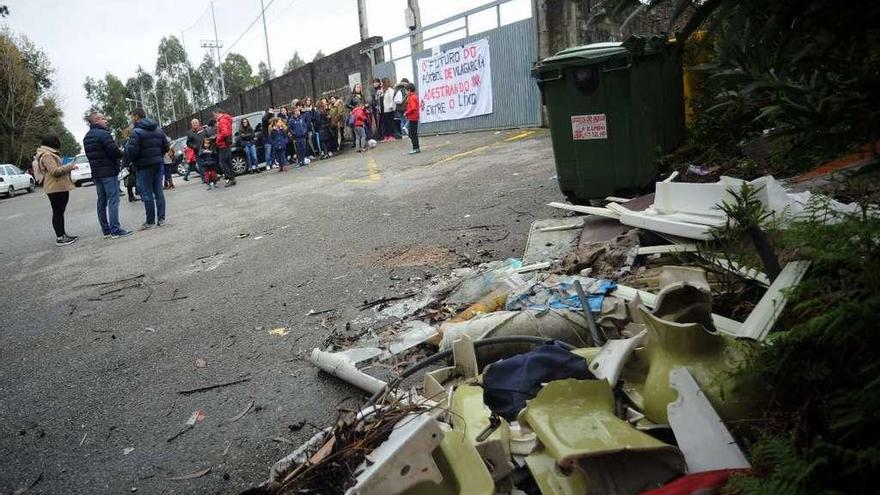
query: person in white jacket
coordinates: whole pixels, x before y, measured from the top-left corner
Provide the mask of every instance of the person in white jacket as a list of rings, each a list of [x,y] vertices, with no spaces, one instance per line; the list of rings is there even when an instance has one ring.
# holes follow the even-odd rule
[[[382,79],[382,100],[381,128],[383,137],[382,142],[395,141],[394,116],[396,106],[394,102],[394,89],[389,78]]]

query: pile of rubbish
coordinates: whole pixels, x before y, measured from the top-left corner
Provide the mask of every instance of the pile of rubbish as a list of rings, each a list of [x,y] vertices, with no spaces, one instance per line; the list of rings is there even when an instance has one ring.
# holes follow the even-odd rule
[[[762,345],[784,309],[787,291],[802,280],[810,262],[790,260],[774,278],[753,267],[731,263],[713,251],[712,230],[729,221],[718,208],[744,181],[726,178],[715,184],[658,183],[654,194],[635,199],[611,198],[605,208],[550,204],[586,215],[534,222],[522,259],[496,261],[435,278],[420,292],[370,305],[382,331],[367,332],[347,348],[313,349],[311,363],[372,395],[361,410],[347,413],[273,466],[263,489],[268,493],[344,493],[348,495],[433,494],[665,494],[709,492],[724,485],[729,477],[751,467],[731,432],[738,424],[759,418],[766,398],[761,386],[736,373],[751,350]],[[770,176],[753,181],[765,206],[783,221],[805,214],[809,193],[791,194]],[[744,320],[717,313],[713,305],[720,289],[719,272],[760,293]],[[399,373],[387,380],[373,372],[375,363],[396,363]],[[835,204],[836,210],[847,211],[851,205]]]

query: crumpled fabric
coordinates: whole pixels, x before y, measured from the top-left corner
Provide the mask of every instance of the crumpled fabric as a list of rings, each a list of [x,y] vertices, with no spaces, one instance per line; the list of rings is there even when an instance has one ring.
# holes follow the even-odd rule
[[[513,292],[509,295],[505,308],[508,312],[526,309],[539,311],[552,309],[582,311],[581,303],[576,290],[573,285],[574,281],[580,281],[588,301],[588,305],[593,313],[601,313],[605,295],[617,288],[617,284],[613,281],[576,276],[551,276],[546,279],[527,286]]]

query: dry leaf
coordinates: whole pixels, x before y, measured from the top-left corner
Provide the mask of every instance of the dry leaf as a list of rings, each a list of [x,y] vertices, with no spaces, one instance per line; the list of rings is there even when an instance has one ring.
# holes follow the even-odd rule
[[[194,479],[199,478],[207,474],[211,471],[211,467],[185,475],[175,477],[167,478],[168,480],[175,481]]]
[[[269,334],[272,335],[284,336],[288,335],[289,331],[286,327],[278,327],[280,328],[276,328],[269,331]]]
[[[200,368],[204,368],[207,366],[207,362],[205,359],[201,358],[197,358],[194,363],[195,367]]]

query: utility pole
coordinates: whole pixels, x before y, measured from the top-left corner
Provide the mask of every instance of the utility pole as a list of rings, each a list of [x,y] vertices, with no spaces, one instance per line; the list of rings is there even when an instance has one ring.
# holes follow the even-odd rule
[[[264,31],[264,36],[266,48],[267,59],[267,63],[270,76],[273,74],[270,54],[269,49],[269,45],[267,31],[267,24],[266,22],[264,0],[260,0],[261,8],[261,12]]]
[[[187,66],[187,79],[189,90],[192,113],[195,114],[197,110],[196,107],[194,93],[192,85],[191,76],[191,65],[188,60],[188,54],[186,58]],[[184,49],[184,53],[186,53],[186,47],[184,39],[184,33],[185,32],[181,31],[181,44]]]
[[[215,37],[214,41],[215,45],[218,62],[218,68],[220,76],[221,100],[225,100],[226,98],[225,82],[222,67],[222,62],[220,52],[220,48],[222,45],[219,40],[218,36],[215,13],[214,8],[214,1],[212,0],[211,3],[211,7],[212,19]]]
[[[405,14],[408,28],[412,31],[421,29],[422,25],[420,15],[419,0],[407,0],[407,10]],[[423,49],[423,34],[418,32],[411,37],[411,54],[419,54]]]
[[[360,37],[361,41],[365,40],[369,38],[367,17],[366,8],[366,0],[357,0],[357,5],[359,21]]]
[[[219,57],[219,47],[222,47],[222,42],[217,41],[213,40],[202,40],[200,43],[200,47],[209,49],[209,55],[212,49],[217,48],[218,59]],[[216,101],[219,101],[225,99],[222,95],[221,90],[221,80],[218,78],[217,71],[214,71],[214,91],[217,97]],[[218,62],[218,67],[220,65]],[[221,75],[222,77],[222,70]]]

